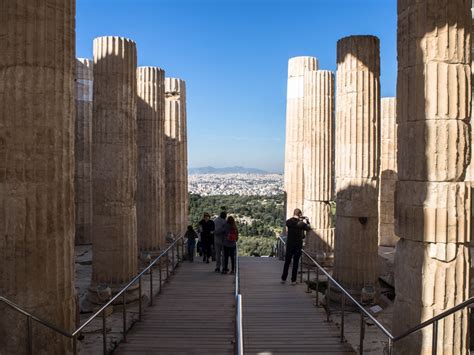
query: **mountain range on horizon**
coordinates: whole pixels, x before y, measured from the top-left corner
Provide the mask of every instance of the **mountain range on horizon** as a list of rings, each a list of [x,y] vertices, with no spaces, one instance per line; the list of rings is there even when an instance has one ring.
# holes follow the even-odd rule
[[[214,167],[210,166],[200,167],[189,168],[187,172],[191,175],[196,174],[263,174],[273,174],[273,172],[269,172],[261,169],[255,168],[248,168],[240,166],[225,167],[219,168]],[[275,173],[278,174],[280,173]]]

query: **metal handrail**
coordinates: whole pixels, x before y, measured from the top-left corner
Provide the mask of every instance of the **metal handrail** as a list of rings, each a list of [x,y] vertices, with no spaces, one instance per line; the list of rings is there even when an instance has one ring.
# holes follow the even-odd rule
[[[127,284],[121,288],[119,292],[106,303],[80,326],[76,330],[71,333],[52,324],[40,318],[25,310],[20,306],[4,297],[0,296],[0,302],[4,303],[10,307],[28,318],[28,352],[32,354],[31,321],[33,320],[58,333],[66,337],[73,339],[73,353],[77,354],[76,343],[76,338],[79,333],[96,318],[102,313],[103,333],[103,353],[106,354],[106,331],[105,310],[122,295],[123,301],[123,334],[125,339],[127,330],[126,327],[126,304],[125,293],[134,283],[139,282],[139,319],[141,319],[142,312],[141,281],[142,276],[149,272],[150,274],[150,305],[153,305],[153,267],[163,256],[168,256],[170,251],[172,252],[172,270],[176,266],[174,258],[174,248],[176,247],[177,258],[179,264],[179,253],[178,242],[181,241],[181,256],[183,259],[184,253],[184,234],[176,239],[164,250],[145,268]],[[162,286],[161,271],[161,265],[160,268],[160,291]],[[168,271],[168,264],[167,267],[167,276],[169,276]]]
[[[240,293],[240,266],[238,249],[236,246],[235,263],[235,351],[236,355],[243,355],[243,350],[244,346],[243,341],[243,335],[242,312],[242,296]]]
[[[364,316],[370,319],[376,325],[379,330],[383,332],[388,339],[388,354],[391,355],[394,343],[430,325],[433,325],[433,334],[437,335],[438,321],[456,312],[469,306],[474,303],[474,296],[461,303],[411,328],[402,334],[395,336],[376,319],[356,300],[350,294],[346,289],[341,285],[312,257],[304,250],[302,250],[303,254],[317,267],[317,272],[316,283],[319,284],[319,269],[328,279],[328,291],[330,291],[330,285],[333,284],[342,292],[341,303],[341,342],[344,342],[344,306],[346,297],[353,303],[360,312],[361,315],[360,342],[359,346],[361,355],[363,353],[364,333]],[[278,236],[278,240],[277,251],[279,258],[283,253],[283,245],[287,245],[285,241],[281,236]],[[433,335],[433,346],[432,353],[435,355],[437,351],[437,337]],[[328,300],[326,308],[327,316],[329,322],[330,308],[330,301]],[[316,305],[318,305],[318,287],[317,285],[316,296]],[[303,276],[303,263],[301,260],[301,280]],[[310,273],[308,268],[308,282]]]

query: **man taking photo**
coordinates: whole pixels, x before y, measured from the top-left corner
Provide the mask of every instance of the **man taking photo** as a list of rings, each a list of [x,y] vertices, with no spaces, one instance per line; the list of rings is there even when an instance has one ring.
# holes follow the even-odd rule
[[[294,210],[294,215],[286,221],[287,232],[286,249],[285,261],[283,271],[281,278],[281,283],[285,283],[287,278],[290,264],[293,259],[291,281],[292,285],[296,285],[298,266],[302,254],[303,240],[305,237],[305,232],[311,230],[308,218],[303,216],[302,211],[298,208]]]

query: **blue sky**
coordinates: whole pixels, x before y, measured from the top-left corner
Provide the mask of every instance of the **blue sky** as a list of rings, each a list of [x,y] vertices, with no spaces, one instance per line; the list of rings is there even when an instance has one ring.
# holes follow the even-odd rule
[[[283,173],[284,155],[287,63],[290,57],[307,55],[319,57],[320,69],[336,70],[336,41],[344,36],[369,33],[381,39],[381,96],[395,96],[396,80],[396,0],[77,0],[77,57],[92,57],[92,42],[95,37],[106,35],[125,36],[137,42],[139,65],[159,66],[165,70],[167,76],[183,78],[187,83],[188,135],[189,167],[197,167],[210,165],[218,167],[238,165]]]

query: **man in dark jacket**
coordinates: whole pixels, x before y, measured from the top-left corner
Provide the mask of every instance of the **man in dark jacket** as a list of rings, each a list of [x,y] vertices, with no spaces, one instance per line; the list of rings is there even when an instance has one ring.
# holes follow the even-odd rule
[[[214,242],[214,234],[215,226],[214,222],[210,218],[210,214],[205,212],[203,218],[199,223],[199,229],[200,233],[203,252],[203,261],[209,264],[209,260],[211,257],[211,249]]]
[[[293,260],[291,281],[293,286],[296,284],[299,260],[302,254],[303,239],[305,238],[305,232],[311,229],[307,218],[303,217],[301,209],[294,209],[294,216],[286,221],[287,232],[286,249],[285,261],[283,271],[280,282],[285,283],[288,275],[289,266],[293,258]]]

